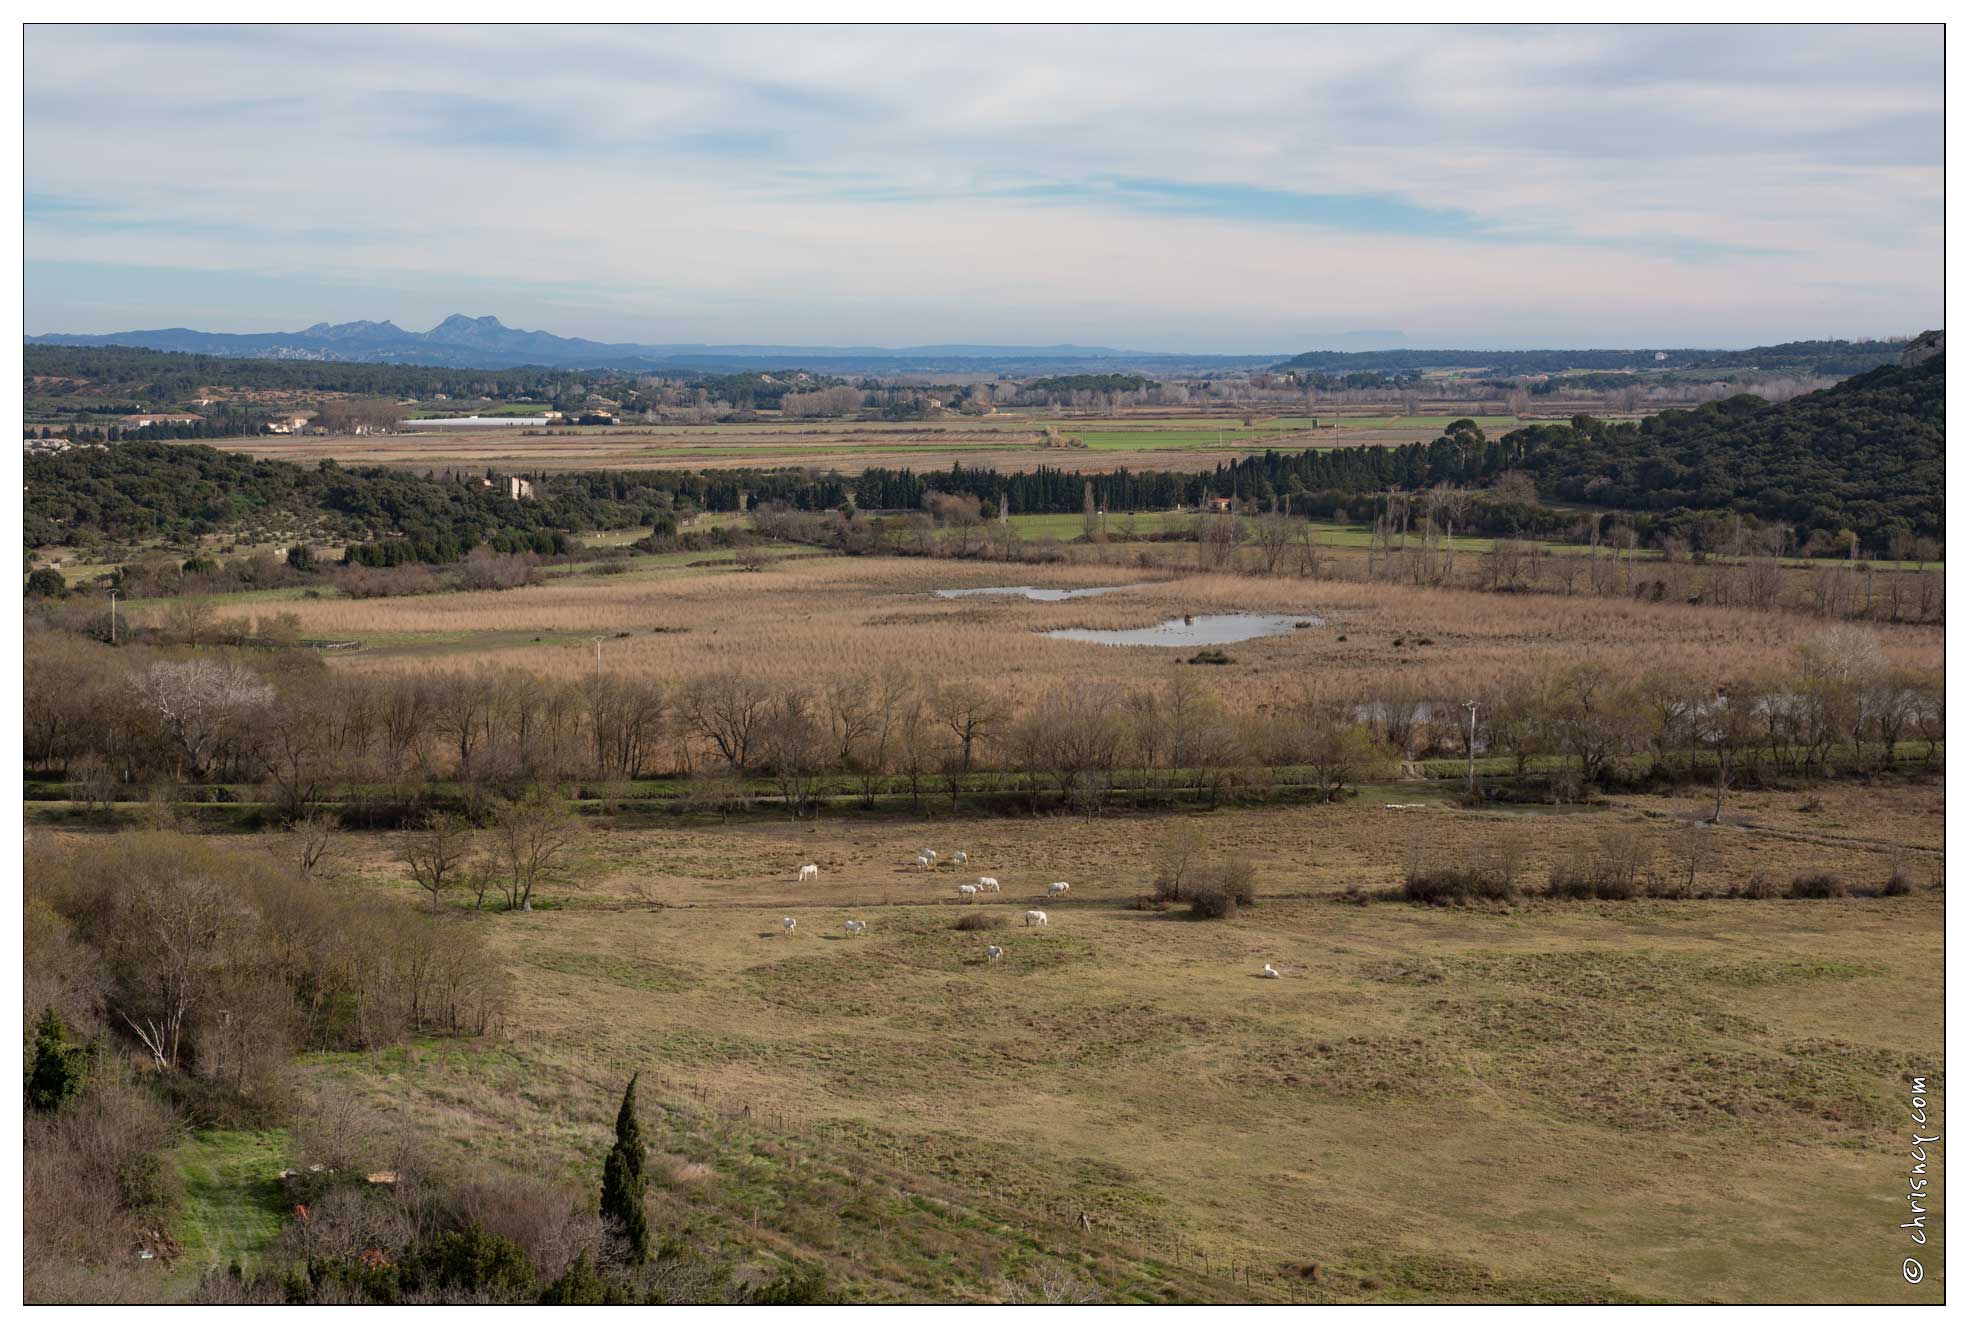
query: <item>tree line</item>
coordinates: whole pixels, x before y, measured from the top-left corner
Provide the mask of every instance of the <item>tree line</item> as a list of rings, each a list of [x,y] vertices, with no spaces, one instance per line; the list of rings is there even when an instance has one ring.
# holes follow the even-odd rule
[[[130,787],[203,783],[256,785],[272,816],[298,823],[329,804],[402,810],[443,781],[466,816],[487,821],[499,802],[570,784],[688,776],[687,804],[721,812],[767,793],[795,816],[815,815],[835,796],[873,808],[882,797],[907,797],[914,806],[983,792],[1010,806],[1098,811],[1120,789],[1217,801],[1291,787],[1324,799],[1411,760],[1483,754],[1570,797],[1600,784],[1778,771],[1829,774],[1840,764],[1877,770],[1898,760],[1903,743],[1923,743],[1932,759],[1945,737],[1941,678],[1887,667],[1869,630],[1843,623],[1826,629],[1792,660],[1731,681],[1694,677],[1665,664],[1629,674],[1604,663],[1538,662],[1506,679],[1478,677],[1421,686],[1399,675],[1352,691],[1310,682],[1297,693],[1244,709],[1228,703],[1196,668],[1177,666],[1155,687],[1065,683],[1029,697],[893,670],[794,683],[733,669],[674,679],[603,671],[567,678],[483,666],[451,673],[358,674],[331,670],[311,652],[113,648],[65,632],[38,630],[27,640],[24,715],[27,765],[62,778],[84,806],[103,806]],[[1463,702],[1478,700],[1474,731]]]
[[[179,540],[252,526],[316,532],[324,538],[357,540],[402,538],[432,551],[427,561],[450,561],[501,532],[572,532],[653,525],[667,512],[739,511],[752,502],[782,502],[806,508],[835,507],[846,501],[849,492],[839,476],[815,476],[793,470],[695,473],[674,471],[552,473],[529,476],[534,496],[516,500],[491,472],[446,471],[421,474],[379,466],[344,467],[328,459],[311,468],[193,445],[127,443],[28,456],[23,537],[28,549],[57,544],[154,539]]]
[[[1476,491],[1506,488],[1514,477],[1525,484],[1485,504],[1475,533],[1548,538],[1580,523],[1581,507],[1628,514],[1646,542],[1697,543],[1718,518],[1742,518],[1784,528],[1790,549],[1848,553],[1842,532],[1877,551],[1900,539],[1943,538],[1944,359],[1938,355],[1916,367],[1885,366],[1827,389],[1773,405],[1748,394],[1632,422],[1608,422],[1581,415],[1564,424],[1532,425],[1492,439],[1471,419],[1454,420],[1432,443],[1258,452],[1203,474],[1116,471],[1068,473],[1045,467],[1009,474],[954,463],[949,471],[919,475],[907,469],[868,468],[855,486],[862,508],[915,508],[931,490],[975,496],[997,512],[1078,512],[1088,483],[1098,506],[1110,513],[1198,506],[1212,496],[1312,517],[1329,515],[1338,505],[1384,512],[1391,497],[1445,486]]]

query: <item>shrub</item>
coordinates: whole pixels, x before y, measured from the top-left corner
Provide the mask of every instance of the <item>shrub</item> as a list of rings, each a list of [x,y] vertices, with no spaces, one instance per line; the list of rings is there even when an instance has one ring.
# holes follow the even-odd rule
[[[353,599],[379,598],[432,593],[439,589],[438,579],[431,569],[418,563],[381,568],[351,564],[339,570],[334,579],[343,594]]]
[[[1440,904],[1458,903],[1467,899],[1507,901],[1517,898],[1517,881],[1525,854],[1525,838],[1515,830],[1503,831],[1494,841],[1474,850],[1466,850],[1467,863],[1445,863],[1433,859],[1420,839],[1411,844],[1403,885],[1403,898],[1413,903]]]
[[[406,1256],[400,1270],[401,1284],[408,1289],[458,1294],[483,1294],[491,1298],[515,1298],[532,1294],[537,1278],[531,1261],[516,1244],[473,1225],[442,1233]]]
[[[1568,860],[1554,863],[1548,873],[1547,894],[1555,898],[1627,901],[1647,894],[1651,879],[1647,871],[1653,856],[1653,847],[1638,828],[1616,826],[1606,830],[1590,855],[1575,855]]]
[[[1187,886],[1179,898],[1187,899],[1193,917],[1212,919],[1235,918],[1242,907],[1249,907],[1256,902],[1256,867],[1246,858],[1236,857],[1205,867],[1195,875],[1194,884]]]
[[[749,1299],[753,1305],[808,1305],[823,1304],[833,1299],[826,1274],[816,1266],[797,1264],[782,1271],[774,1278],[753,1290]]]
[[[1818,871],[1798,875],[1794,877],[1787,895],[1794,899],[1820,899],[1843,898],[1848,892],[1844,882],[1835,875],[1824,871]]]
[[[626,1290],[597,1272],[590,1261],[588,1252],[584,1249],[562,1274],[542,1292],[540,1299],[542,1305],[614,1305],[629,1304]]]
[[[87,1075],[90,1057],[88,1047],[70,1041],[65,1025],[53,1008],[48,1006],[40,1017],[26,1079],[25,1105],[32,1110],[47,1112],[58,1110],[81,1091]]]
[[[540,584],[544,578],[538,567],[538,558],[530,553],[501,554],[482,546],[473,551],[459,568],[456,579],[461,590],[502,590]]]
[[[1234,895],[1215,882],[1207,882],[1191,889],[1188,901],[1192,915],[1199,918],[1212,919],[1236,918],[1238,911],[1238,903]]]
[[[1256,867],[1248,858],[1236,857],[1224,862],[1217,870],[1219,884],[1238,906],[1248,907],[1256,903]]]
[[[1913,892],[1914,882],[1903,866],[1895,864],[1881,890],[1881,895],[1891,897],[1906,896]]]
[[[1511,879],[1485,867],[1469,868],[1412,865],[1404,877],[1403,898],[1413,903],[1440,904],[1456,903],[1467,899],[1506,900],[1516,899],[1517,891]]]
[[[1002,929],[1008,926],[1007,915],[998,911],[977,911],[964,913],[951,925],[956,931],[978,931]]]
[[[1761,873],[1753,876],[1741,889],[1739,893],[1744,899],[1779,899],[1782,893],[1776,883]]]

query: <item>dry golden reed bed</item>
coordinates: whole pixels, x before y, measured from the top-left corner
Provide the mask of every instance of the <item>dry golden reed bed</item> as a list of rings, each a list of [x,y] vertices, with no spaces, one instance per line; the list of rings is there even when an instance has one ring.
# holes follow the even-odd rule
[[[719,566],[560,580],[535,588],[370,600],[283,601],[308,636],[365,639],[373,645],[344,662],[353,668],[465,667],[487,657],[549,673],[593,668],[593,646],[570,634],[629,634],[602,643],[607,666],[672,677],[734,667],[768,678],[817,681],[892,665],[947,680],[974,679],[1022,692],[1066,681],[1148,682],[1190,650],[1104,646],[1033,635],[1048,628],[1139,628],[1186,614],[1243,610],[1308,616],[1324,625],[1224,647],[1236,663],[1208,671],[1211,682],[1231,697],[1258,701],[1310,681],[1351,689],[1399,675],[1422,685],[1525,674],[1544,665],[1596,660],[1633,672],[1666,664],[1728,680],[1788,666],[1797,648],[1824,630],[1824,622],[1804,616],[1586,596],[1504,595],[1360,583],[1198,574],[1129,567],[1007,565],[947,560],[825,557],[789,560],[757,572]],[[937,598],[936,589],[1011,584],[1075,587],[1154,579],[1150,585],[1093,598],[1047,604],[1016,597]],[[1913,669],[1940,668],[1943,635],[1938,627],[1875,625],[1888,664]]]

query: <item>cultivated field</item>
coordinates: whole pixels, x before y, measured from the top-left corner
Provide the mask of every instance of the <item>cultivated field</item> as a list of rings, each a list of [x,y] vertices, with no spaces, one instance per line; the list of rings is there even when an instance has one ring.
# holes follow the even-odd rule
[[[514,472],[596,469],[707,469],[792,466],[857,472],[868,466],[948,469],[954,462],[1011,471],[1043,465],[1072,469],[1207,470],[1269,447],[1295,451],[1310,447],[1408,444],[1436,439],[1454,416],[1366,414],[1255,417],[1248,427],[1240,415],[1172,417],[1159,413],[1083,419],[1009,411],[992,417],[901,423],[768,421],[756,424],[594,427],[550,433],[507,427],[417,431],[387,436],[266,436],[214,441],[214,447],[309,465],[330,457],[346,465],[377,464],[423,467],[493,468]],[[1511,416],[1472,416],[1490,434],[1505,432],[1524,423]],[[1050,447],[1044,441],[1047,426],[1086,443],[1086,448]]]

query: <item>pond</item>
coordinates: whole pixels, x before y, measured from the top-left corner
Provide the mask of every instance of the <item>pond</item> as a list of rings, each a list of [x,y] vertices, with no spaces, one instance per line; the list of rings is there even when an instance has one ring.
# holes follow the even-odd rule
[[[961,589],[939,589],[934,594],[940,598],[955,598],[997,595],[1017,595],[1033,601],[1056,602],[1101,595],[1114,592],[1143,588],[1154,583],[1134,583],[1134,584],[1067,589],[1046,588],[1030,586],[1001,586]]]
[[[1318,616],[1247,613],[1202,614],[1172,619],[1150,627],[1123,630],[1059,629],[1043,634],[1052,637],[1103,644],[1166,647],[1206,646],[1238,642],[1290,632],[1301,626],[1316,626],[1324,623]]]

